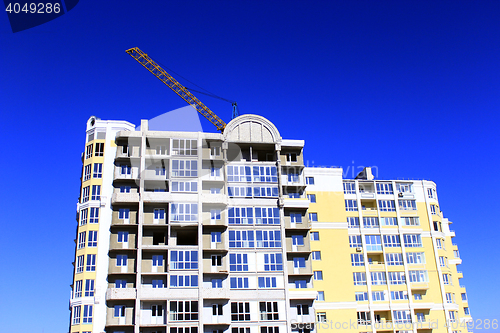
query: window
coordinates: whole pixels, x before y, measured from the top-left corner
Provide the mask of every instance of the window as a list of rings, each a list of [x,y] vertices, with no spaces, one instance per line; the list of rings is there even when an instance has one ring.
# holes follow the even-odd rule
[[[128,223],[130,215],[130,211],[131,210],[127,209],[120,208],[119,211],[118,218],[127,222],[124,223]]]
[[[309,185],[314,185],[314,177],[306,177],[306,184]]]
[[[255,218],[256,224],[273,224],[277,225],[281,223],[280,222],[279,208],[267,207],[261,207],[263,208],[256,207],[255,210]]]
[[[75,282],[74,291],[74,298],[78,298],[82,297],[82,291],[83,281],[81,280],[79,280]]]
[[[403,193],[412,193],[412,184],[410,183],[398,183],[397,185],[396,183],[397,190],[398,192]]]
[[[102,163],[95,163],[94,165],[93,174],[93,178],[102,178]]]
[[[93,305],[84,305],[83,322],[81,323],[85,324],[89,324],[92,323],[92,319]]]
[[[213,288],[222,288],[222,279],[217,279],[217,278],[215,279],[211,279],[212,287]]]
[[[306,266],[306,262],[304,257],[294,257],[293,260],[294,264],[294,268],[305,268]]]
[[[221,243],[221,232],[211,232],[211,242],[214,243]]]
[[[453,250],[454,258],[460,258],[459,251],[457,250]]]
[[[464,307],[464,314],[466,315],[470,315],[470,312],[468,307]]]
[[[410,264],[425,264],[425,254],[422,252],[407,252],[406,255],[407,263]]]
[[[297,311],[297,315],[309,315],[310,311],[309,310],[309,305],[305,304],[297,304],[296,307]]]
[[[318,221],[318,217],[317,213],[309,213],[309,220],[312,222],[316,222]]]
[[[451,322],[455,322],[456,320],[456,316],[455,311],[449,311],[448,313],[449,317],[449,321]]]
[[[92,195],[91,200],[100,200],[101,185],[93,185],[92,188]]]
[[[97,224],[99,221],[99,208],[95,207],[91,207],[93,208],[90,208],[90,218],[89,223],[93,224]]]
[[[214,267],[221,267],[222,265],[222,255],[212,255],[211,258],[211,266]]]
[[[434,215],[438,215],[438,209],[436,205],[430,205],[431,214]]]
[[[164,220],[165,218],[165,210],[163,209],[154,209],[154,223],[159,223],[160,220]]]
[[[379,210],[382,211],[396,211],[395,206],[394,200],[379,200],[378,202]]]
[[[380,219],[381,225],[388,226],[396,226],[398,225],[397,218],[395,217],[383,217]]]
[[[413,296],[414,294],[414,300],[422,300],[422,294],[418,293],[414,293]]]
[[[357,201],[355,200],[345,200],[345,207],[346,211],[358,211]]]
[[[314,194],[307,194],[307,196],[308,200],[312,203],[316,203],[316,195]]]
[[[292,224],[295,223],[302,223],[302,214],[300,213],[290,213],[291,222]]]
[[[356,192],[355,183],[353,182],[344,182],[343,185],[344,194],[355,194]]]
[[[253,212],[252,208],[248,207],[230,207],[228,211],[228,224],[253,224]]]
[[[265,288],[267,289],[272,288],[276,288],[277,286],[276,277],[258,277],[258,284],[259,288]]]
[[[404,300],[408,299],[408,296],[406,291],[391,291],[391,299],[394,300]]]
[[[80,226],[86,225],[87,224],[88,216],[88,208],[84,208],[86,209],[82,209],[80,213]]]
[[[95,146],[95,156],[98,157],[102,157],[104,154],[104,143],[96,143]]]
[[[277,168],[274,166],[253,166],[253,182],[259,182],[276,183],[278,182],[277,175]]]
[[[272,253],[270,254],[264,254],[264,270],[267,271],[283,271],[282,254],[280,253]],[[304,262],[304,266],[305,268],[305,264]]]
[[[115,288],[127,288],[127,280],[122,279],[119,279],[115,280]]]
[[[411,270],[408,272],[409,276],[409,281],[412,282],[417,283],[421,283],[428,282],[428,278],[427,271],[425,270]]]
[[[86,181],[90,179],[91,177],[91,164],[89,164],[84,167],[84,181]]]
[[[194,287],[198,287],[198,275],[170,275],[170,286],[171,288]]]
[[[359,218],[357,217],[347,217],[348,228],[359,228],[360,224],[359,222]]]
[[[215,316],[222,316],[223,314],[223,305],[221,304],[212,304],[212,315]]]
[[[254,237],[254,231],[252,230],[230,230],[229,233],[229,248],[248,248],[253,247],[255,246]]]
[[[86,271],[95,271],[96,265],[96,255],[94,254],[87,254],[87,258]]]
[[[279,320],[278,306],[278,302],[259,302],[260,320]]]
[[[91,144],[89,145],[87,145],[86,150],[86,159],[91,158],[93,155],[93,145]]]
[[[385,247],[401,247],[399,235],[384,235],[383,238]]]
[[[215,157],[219,157],[221,154],[221,147],[219,146],[211,146],[210,149],[210,156],[211,158]]]
[[[441,267],[446,267],[447,265],[447,260],[444,256],[440,256],[439,259],[439,263]]]
[[[115,305],[114,308],[114,317],[125,317],[126,308],[125,305]]]
[[[151,308],[151,316],[154,317],[158,317],[163,318],[163,306],[161,305],[152,305]]]
[[[396,311],[397,310],[393,311],[393,322],[398,323],[411,323],[411,318],[410,311],[406,310]]]
[[[403,265],[403,257],[401,253],[386,253],[386,264],[390,266],[397,265]]]
[[[81,255],[77,257],[77,270],[76,268],[77,273],[79,273],[83,272],[84,268],[84,255]]]
[[[292,245],[299,246],[299,245],[302,246],[304,245],[304,237],[301,235],[292,235]]]
[[[354,248],[358,247],[362,247],[362,243],[361,236],[359,235],[353,235],[349,236],[349,241],[350,247]]]
[[[166,171],[165,167],[160,167],[158,165],[155,169],[155,175],[158,176],[164,176],[166,175]],[[123,173],[123,165],[122,167],[122,175]],[[128,174],[130,174],[129,172]]]
[[[314,280],[323,280],[323,276],[322,271],[315,271],[313,272],[314,276]]]
[[[295,153],[287,153],[285,154],[286,156],[286,161],[289,162],[297,162],[297,154]]]
[[[295,173],[288,173],[288,183],[298,183],[299,181],[299,174]]]
[[[371,319],[370,312],[357,312],[357,319],[358,325],[371,325]]]
[[[443,248],[442,243],[442,239],[437,238],[436,241],[436,245],[437,249],[441,249]]]
[[[248,255],[246,254],[236,253],[232,253],[228,256],[230,256],[230,271],[234,272],[239,271],[248,271],[249,267],[248,266]]]
[[[452,296],[455,296],[451,293],[446,293],[446,302],[449,303],[455,303],[454,301],[454,297]]]
[[[391,285],[395,285],[404,284],[406,283],[405,274],[404,272],[388,272],[389,280]]]
[[[210,194],[220,194],[221,192],[221,188],[210,188]]]
[[[364,272],[354,272],[353,275],[354,285],[366,285],[366,273]]]
[[[97,247],[97,231],[89,231],[88,234],[88,247]]]
[[[126,231],[119,231],[117,235],[117,241],[120,243],[127,243],[128,241],[128,234],[130,234]]]
[[[321,252],[319,251],[312,251],[312,260],[321,260]]]
[[[83,188],[82,193],[82,201],[80,202],[84,203],[89,201],[90,190],[90,186],[87,186]]]
[[[231,321],[249,321],[250,319],[250,303],[248,302],[231,302]]]
[[[263,247],[266,248],[281,247],[281,237],[280,230],[257,230],[256,233],[256,246],[259,248]],[[303,244],[303,238],[301,235],[302,239],[302,246]],[[296,244],[299,245],[301,244]]]
[[[327,322],[326,312],[318,312],[316,313],[317,317],[317,322]]]
[[[302,288],[307,288],[307,281],[305,280],[295,280],[295,288],[299,289]]]
[[[378,183],[376,184],[377,194],[393,194],[393,187],[391,183]]]
[[[325,301],[325,298],[324,291],[318,291],[318,294],[316,300],[319,301]]]
[[[154,267],[158,267],[163,266],[163,255],[153,255],[152,258],[152,266]]]
[[[311,241],[319,241],[319,232],[312,232],[310,233]]]
[[[184,222],[189,222],[198,221],[198,203],[172,203],[171,206],[172,211],[171,212],[171,218],[170,216],[171,221]]]
[[[385,285],[387,284],[385,272],[371,272],[371,284],[374,285]]]
[[[175,321],[189,321],[198,320],[198,301],[170,301],[170,320]]]
[[[163,279],[153,279],[152,282],[152,287],[155,288],[164,288],[164,283]]]
[[[405,234],[403,235],[404,239],[405,247],[422,247],[421,236],[420,234]]]
[[[175,177],[196,177],[198,176],[198,172],[197,161],[195,160],[172,160],[172,176]]]
[[[197,156],[197,140],[185,139],[173,139],[172,150],[172,155],[189,156]]]
[[[403,221],[403,225],[410,226],[420,226],[419,217],[403,217],[401,218]]]
[[[215,167],[211,167],[210,170],[210,177],[213,178],[217,178],[221,176],[221,168]]]
[[[249,166],[227,166],[227,170],[228,174],[227,173],[228,182],[251,182],[252,180],[251,167]]]
[[[372,297],[373,301],[385,301],[385,296],[384,291],[373,291],[372,293]]]
[[[443,282],[446,285],[451,285],[450,280],[450,275],[448,274],[442,274]]]
[[[368,296],[367,292],[355,292],[355,300],[358,301],[368,301]]]
[[[120,186],[120,193],[130,193],[131,191],[131,186]]]
[[[363,217],[363,227],[366,228],[375,228],[379,227],[379,221],[377,217]]]
[[[416,201],[414,200],[398,200],[399,204],[399,209],[402,210],[417,210],[416,203]]]
[[[115,265],[120,266],[127,266],[127,259],[128,259],[127,255],[117,255],[116,260],[117,260],[117,264]]]
[[[366,250],[369,251],[381,251],[382,249],[381,243],[381,239],[380,235],[365,235]]]
[[[355,253],[357,254],[351,254],[351,260],[352,266],[364,266],[364,258],[363,254],[359,254]]]
[[[279,193],[277,186],[256,186],[252,187],[246,186],[237,186],[239,187],[232,186],[228,186],[228,196],[233,197],[278,197]]]
[[[167,155],[167,150],[166,146],[162,145],[157,145],[155,149],[155,155]]]
[[[231,333],[250,333],[250,328],[248,327],[235,327],[231,328]],[[222,332],[215,332],[215,331],[212,333],[224,333]],[[277,333],[276,331],[275,333]]]
[[[78,238],[78,249],[81,249],[85,247],[86,237],[86,232],[80,232]]]
[[[73,309],[73,325],[75,325],[80,324],[81,314],[81,306],[74,306]]]

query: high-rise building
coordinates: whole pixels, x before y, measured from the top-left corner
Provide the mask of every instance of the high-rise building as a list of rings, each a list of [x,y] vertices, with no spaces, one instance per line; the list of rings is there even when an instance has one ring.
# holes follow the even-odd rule
[[[304,141],[282,139],[276,127],[262,116],[244,115],[230,121],[223,133],[150,131],[144,119],[139,129],[125,121],[106,121],[93,117],[88,120],[83,161],[81,193],[77,208],[76,246],[71,301],[70,333],[154,333],[305,333],[325,329],[341,329],[351,332],[466,332],[462,322],[470,320],[465,289],[458,284],[461,273],[455,267],[461,262],[449,225],[439,209],[435,184],[429,181],[375,181],[368,167],[352,180],[343,179],[340,168],[309,168],[304,166],[303,151]]]

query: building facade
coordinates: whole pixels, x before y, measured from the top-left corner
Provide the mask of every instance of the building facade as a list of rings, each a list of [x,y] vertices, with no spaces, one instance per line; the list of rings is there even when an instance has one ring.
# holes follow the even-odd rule
[[[81,193],[77,208],[77,226],[74,271],[70,304],[70,332],[151,333],[303,333],[329,329],[340,329],[355,332],[465,332],[464,321],[470,320],[465,289],[458,284],[461,273],[455,268],[460,262],[457,246],[452,243],[453,232],[440,210],[434,182],[425,181],[375,181],[367,168],[354,180],[342,179],[342,169],[304,167],[303,153],[304,141],[282,139],[276,127],[262,116],[244,115],[231,121],[223,133],[148,131],[148,121],[143,120],[139,131],[131,123],[120,121],[104,121],[92,116],[88,121],[83,159]]]

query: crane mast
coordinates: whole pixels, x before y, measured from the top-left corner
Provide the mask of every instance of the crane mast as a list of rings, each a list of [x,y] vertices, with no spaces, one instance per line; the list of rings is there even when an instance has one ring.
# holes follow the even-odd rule
[[[136,47],[125,51],[142,65],[189,104],[191,105],[208,120],[217,127],[219,131],[223,132],[227,124],[222,120],[212,111],[182,85],[155,62],[146,54],[138,48]]]

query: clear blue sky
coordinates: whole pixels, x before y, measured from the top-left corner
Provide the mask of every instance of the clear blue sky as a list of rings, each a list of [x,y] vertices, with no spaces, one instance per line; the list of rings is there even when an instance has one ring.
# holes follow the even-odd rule
[[[186,104],[124,52],[136,45],[165,66],[218,95],[238,101],[242,113],[256,113],[272,120],[285,138],[306,140],[305,156],[310,165],[350,167],[364,165],[377,166],[379,179],[410,178],[435,180],[443,212],[452,221],[463,260],[461,267],[473,318],[500,319],[498,220],[499,161],[500,1],[150,1],[81,1],[71,12],[51,22],[13,35],[5,13],[0,15],[0,104],[3,122],[1,210],[0,257],[0,315],[4,332],[66,332],[76,225],[75,214],[86,120],[91,114],[106,119],[123,119],[139,125],[140,118],[151,118]],[[232,105],[199,94],[199,98],[228,122]],[[202,119],[205,130],[216,131],[211,124]]]

